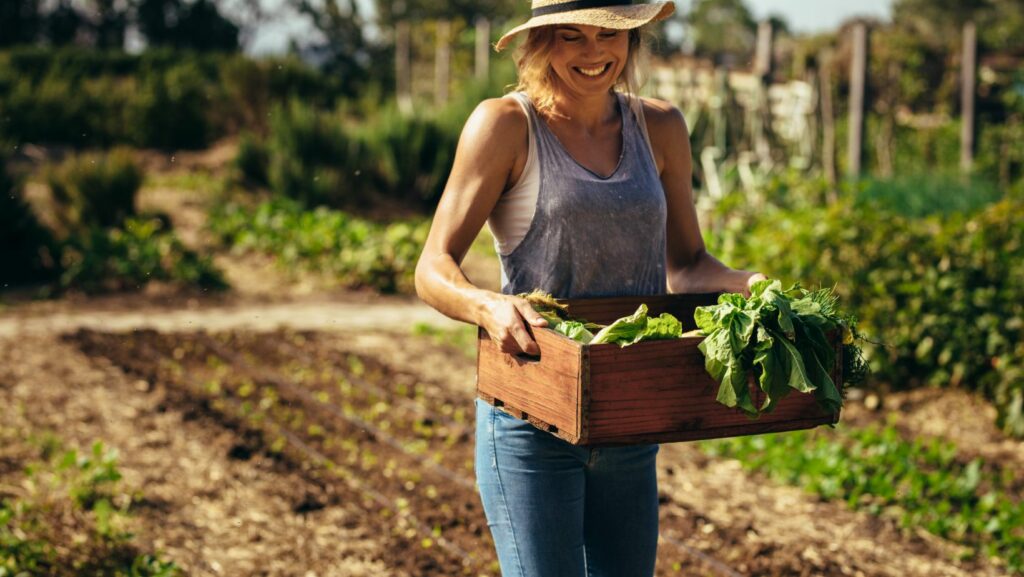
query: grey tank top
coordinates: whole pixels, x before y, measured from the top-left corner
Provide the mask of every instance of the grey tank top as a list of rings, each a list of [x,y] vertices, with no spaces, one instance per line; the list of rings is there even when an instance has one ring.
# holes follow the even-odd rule
[[[666,293],[666,200],[654,161],[637,120],[622,94],[615,93],[622,120],[622,150],[618,165],[611,175],[603,177],[582,166],[571,156],[539,116],[528,97],[522,93],[512,93],[525,106],[533,131],[540,172],[540,181],[536,209],[530,228],[517,247],[510,254],[500,256],[503,270],[503,294],[516,294],[540,289],[560,298],[580,298],[614,296],[647,296]]]

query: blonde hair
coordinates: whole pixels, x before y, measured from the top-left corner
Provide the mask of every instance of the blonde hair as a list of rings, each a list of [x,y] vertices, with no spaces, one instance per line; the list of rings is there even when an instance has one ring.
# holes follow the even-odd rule
[[[516,52],[515,59],[518,76],[518,84],[513,88],[528,95],[536,108],[541,112],[552,113],[554,105],[555,74],[550,65],[550,56],[555,40],[555,25],[532,28]],[[648,53],[641,28],[629,29],[629,50],[625,66],[614,86],[631,97],[629,101],[632,108],[640,106],[639,98],[635,98],[643,84],[644,79],[641,74],[641,68],[645,68]]]

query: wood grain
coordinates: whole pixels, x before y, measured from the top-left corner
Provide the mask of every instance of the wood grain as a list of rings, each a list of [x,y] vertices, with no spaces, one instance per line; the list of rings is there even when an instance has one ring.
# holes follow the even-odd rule
[[[534,337],[540,349],[540,358],[530,358],[502,353],[482,328],[478,335],[478,359],[477,386],[478,394],[493,404],[499,403],[511,411],[519,411],[518,417],[523,419],[522,413],[558,430],[568,439],[580,438],[581,376],[582,345],[547,329],[534,330]]]

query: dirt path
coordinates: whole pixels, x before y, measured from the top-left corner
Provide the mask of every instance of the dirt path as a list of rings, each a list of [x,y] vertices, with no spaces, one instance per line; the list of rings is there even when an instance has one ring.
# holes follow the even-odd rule
[[[70,333],[80,329],[90,329],[117,332],[146,329],[168,332],[199,330],[215,331],[234,330],[249,330],[263,332],[279,329],[341,331],[408,331],[420,322],[443,328],[455,328],[458,324],[416,300],[406,297],[371,297],[355,295],[350,297],[336,298],[311,297],[286,301],[256,299],[227,302],[219,298],[202,299],[192,298],[180,302],[159,300],[153,301],[135,296],[122,299],[103,299],[55,308],[44,305],[17,308],[5,314],[0,311],[0,337],[12,338],[17,336]]]

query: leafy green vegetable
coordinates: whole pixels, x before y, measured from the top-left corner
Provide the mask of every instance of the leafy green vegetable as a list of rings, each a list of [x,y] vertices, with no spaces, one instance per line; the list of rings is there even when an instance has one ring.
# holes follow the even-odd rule
[[[653,318],[648,317],[646,326],[640,335],[639,340],[656,340],[680,338],[682,335],[682,324],[677,318],[668,313],[662,313],[659,317]]]
[[[598,332],[590,344],[599,344],[616,343],[624,346],[636,342],[647,326],[648,318],[647,319],[648,309],[645,304],[641,304],[633,315],[618,319]]]
[[[584,323],[577,321],[559,321],[550,328],[576,341],[586,344],[592,342],[594,335],[585,327]]]
[[[698,346],[705,357],[705,368],[720,384],[717,400],[729,407],[736,407],[753,417],[773,410],[777,403],[794,390],[813,394],[824,409],[835,413],[842,407],[842,395],[831,377],[831,369],[835,364],[835,352],[827,336],[830,331],[841,330],[845,341],[848,335],[852,335],[849,322],[838,314],[836,298],[830,289],[808,291],[795,286],[785,290],[778,280],[764,280],[752,285],[750,299],[734,293],[722,294],[716,305],[695,309],[695,322],[707,336]],[[752,369],[757,377],[757,384],[766,397],[760,407],[754,406],[747,377]]]

